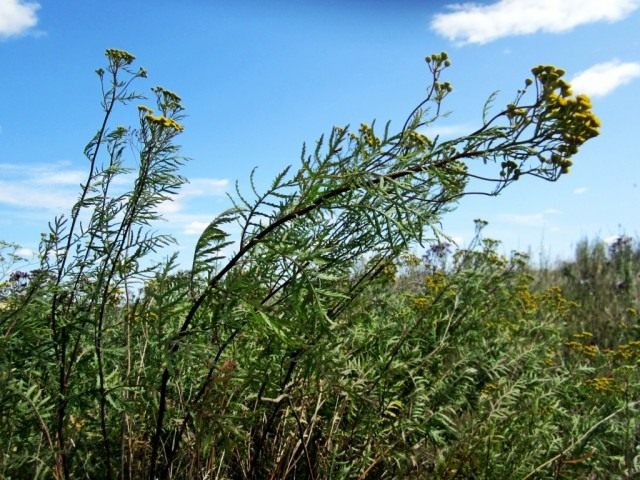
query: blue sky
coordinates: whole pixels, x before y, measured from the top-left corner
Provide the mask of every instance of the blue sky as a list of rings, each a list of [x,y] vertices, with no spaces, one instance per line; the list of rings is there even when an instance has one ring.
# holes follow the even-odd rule
[[[21,244],[25,255],[37,249],[39,233],[46,230],[47,222],[73,205],[87,163],[81,152],[100,122],[99,85],[94,70],[103,64],[106,47],[129,50],[149,72],[149,79],[137,85],[144,92],[159,84],[180,94],[186,107],[185,131],[179,138],[185,156],[192,158],[182,171],[191,181],[175,202],[164,207],[166,220],[160,228],[178,239],[183,260],[189,257],[199,232],[214,215],[228,206],[225,195],[237,178],[243,186],[252,168],[258,166],[257,179],[265,183],[285,165],[297,163],[302,142],[311,142],[335,125],[390,121],[398,128],[426,91],[428,77],[424,56],[445,49],[454,62],[446,77],[455,87],[444,108],[452,113],[438,123],[432,133],[457,137],[478,127],[484,102],[493,91],[500,91],[499,101],[508,102],[536,64],[554,64],[564,68],[576,91],[588,93],[603,124],[601,136],[587,143],[575,158],[573,170],[554,184],[524,178],[497,198],[466,197],[443,221],[445,231],[462,244],[471,239],[474,218],[488,219],[487,235],[503,241],[505,251],[531,249],[536,255],[542,247],[551,259],[570,256],[575,243],[584,236],[609,238],[622,233],[640,236],[640,161],[638,153],[640,98],[640,0],[491,0],[472,4],[425,0],[261,1],[216,2],[204,0],[107,1],[87,0],[0,0],[0,239]]]

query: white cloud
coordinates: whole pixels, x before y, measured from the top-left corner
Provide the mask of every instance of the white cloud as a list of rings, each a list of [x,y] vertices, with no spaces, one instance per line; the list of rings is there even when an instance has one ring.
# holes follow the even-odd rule
[[[199,235],[205,230],[208,225],[207,222],[196,221],[192,221],[184,227],[182,233],[186,235]]]
[[[421,130],[421,132],[428,137],[433,138],[437,136],[447,139],[450,139],[461,135],[466,134],[474,130],[474,128],[467,124],[452,124],[450,125],[437,125],[429,126]]]
[[[13,163],[0,163],[0,172],[4,178],[0,182],[0,204],[10,205],[13,207],[55,211],[65,210],[71,207],[77,199],[78,193],[78,185],[84,180],[85,172],[69,168],[70,162],[57,162],[50,164],[41,164],[21,165]]]
[[[587,192],[589,188],[585,187],[580,187],[573,190],[573,194],[577,195],[581,195]]]
[[[580,25],[601,21],[615,22],[624,18],[640,6],[640,0],[501,0],[488,5],[466,3],[449,5],[450,12],[435,15],[430,25],[434,31],[448,39],[463,44],[484,44],[507,36],[532,34],[540,31],[556,33],[569,31]]]
[[[0,0],[0,38],[6,38],[22,34],[37,24],[38,20],[36,12],[40,7],[39,3],[29,2],[25,2],[22,0]]]
[[[26,177],[40,177],[38,176],[46,177],[53,174],[68,171],[71,164],[69,161],[59,161],[54,163],[36,163],[27,165],[15,163],[10,163],[6,162],[0,163],[0,172],[4,172],[8,174],[16,175]]]
[[[179,192],[175,197],[160,204],[158,208],[159,213],[164,214],[174,214],[183,211],[188,198],[199,197],[218,197],[224,195],[230,182],[226,179],[200,178],[190,179],[188,184],[183,185]]]
[[[20,257],[25,258],[30,258],[34,256],[35,255],[34,251],[28,248],[21,247],[16,250],[15,254]]]
[[[200,235],[209,224],[216,216],[220,212],[203,213],[169,212],[163,215],[157,224],[157,228],[161,230],[170,230],[175,233],[179,233],[187,235]],[[225,232],[233,230],[236,226],[228,225],[224,227]]]
[[[559,210],[554,208],[549,208],[540,212],[520,214],[502,214],[498,215],[498,219],[502,222],[517,225],[531,227],[541,227],[546,225],[548,216],[553,215],[559,215],[563,213]]]
[[[577,93],[584,93],[591,96],[604,96],[610,93],[620,86],[630,83],[633,79],[640,77],[640,62],[628,62],[624,63],[614,59],[613,61],[597,64],[578,74],[571,80],[573,90]]]
[[[34,185],[30,185],[23,182],[12,182],[0,181],[0,204],[10,205],[14,207],[31,208],[35,208],[51,210],[59,210],[71,208],[76,199],[77,195],[63,189],[53,189]]]
[[[190,182],[183,186],[181,190],[181,195],[186,196],[217,196],[224,195],[229,183],[228,179],[197,178],[188,180]]]
[[[71,162],[42,163],[25,165],[4,162],[0,164],[0,206],[4,205],[9,207],[3,210],[10,213],[11,218],[20,218],[29,213],[52,215],[68,211],[76,201],[80,192],[78,185],[86,180],[86,171],[74,169]],[[215,213],[203,213],[211,208],[211,198],[224,196],[229,184],[229,180],[202,177],[193,179],[187,184],[171,199],[160,204],[157,208],[163,220],[157,224],[157,229],[170,231],[177,235],[200,235],[214,217]],[[114,194],[121,193],[131,186],[135,178],[132,174],[126,174],[114,183]]]
[[[68,185],[77,186],[87,180],[87,172],[80,170],[67,170],[69,171],[55,172],[50,172],[47,174],[33,179],[33,182],[42,185]]]
[[[6,204],[15,207],[43,209],[58,211],[70,208],[77,199],[79,192],[79,185],[86,180],[87,171],[71,168],[71,162],[62,161],[51,164],[40,164],[22,165],[14,163],[0,163],[0,172],[6,180],[0,180],[0,204]],[[159,205],[158,211],[163,214],[172,214],[184,210],[186,199],[193,197],[223,196],[229,183],[227,179],[197,178],[185,185],[174,198]],[[135,178],[131,173],[114,179],[114,184],[120,190],[132,185]]]
[[[183,209],[183,204],[174,199],[170,199],[160,203],[157,207],[157,212],[163,215],[169,214],[176,213]]]
[[[557,215],[562,214],[562,211],[558,209],[552,208],[548,208],[550,209],[545,209],[542,213],[546,215]]]
[[[534,213],[532,214],[503,214],[499,215],[499,219],[504,222],[517,225],[537,227],[544,224],[544,213]]]

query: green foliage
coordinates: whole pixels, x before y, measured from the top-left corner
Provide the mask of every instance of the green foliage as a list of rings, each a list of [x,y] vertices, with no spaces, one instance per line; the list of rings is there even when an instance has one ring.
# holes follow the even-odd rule
[[[556,274],[556,281],[562,286],[564,295],[577,303],[576,308],[572,310],[571,325],[575,334],[584,331],[592,332],[594,343],[603,348],[608,348],[638,338],[640,333],[640,283],[640,245],[631,238],[623,235],[609,246],[600,241],[591,241],[583,240],[576,248],[575,261],[567,263]]]
[[[441,106],[453,87],[439,78],[451,63],[445,53],[426,57],[433,83],[399,132],[364,123],[356,130],[336,126],[312,148],[303,148],[299,168],[286,167],[263,192],[250,177],[250,195],[237,189],[232,208],[213,219],[197,243],[191,270],[180,272],[173,257],[157,264],[155,253],[173,240],[150,229],[160,203],[171,199],[185,181],[177,172],[182,162],[174,139],[183,130],[180,97],[161,87],[152,88],[157,114],[148,106],[139,105],[137,127],[111,126],[115,110],[142,98],[131,86],[147,72],[131,68],[135,58],[125,51],[107,50],[107,68],[96,71],[102,82],[104,122],[84,151],[89,162],[87,179],[69,217],[56,218],[41,243],[39,269],[3,282],[0,299],[0,433],[7,440],[0,455],[0,475],[4,478],[428,478],[557,478],[639,471],[634,418],[638,391],[636,339],[617,344],[607,353],[565,327],[576,309],[555,286],[537,291],[525,257],[497,255],[496,242],[479,237],[471,247],[449,258],[436,225],[464,194],[495,195],[525,174],[556,181],[567,169],[579,145],[596,134],[598,123],[585,96],[573,97],[558,68],[538,66],[510,106],[493,114],[488,103],[482,125],[468,136],[446,141],[425,137],[424,128],[439,118]],[[418,243],[431,249],[425,262],[406,253]],[[124,194],[113,187],[130,172],[136,179]],[[487,191],[467,191],[469,178],[481,180]],[[626,259],[613,255],[616,271],[626,271]],[[11,256],[2,255],[3,272],[12,270]],[[230,235],[230,226],[239,227],[239,236]]]

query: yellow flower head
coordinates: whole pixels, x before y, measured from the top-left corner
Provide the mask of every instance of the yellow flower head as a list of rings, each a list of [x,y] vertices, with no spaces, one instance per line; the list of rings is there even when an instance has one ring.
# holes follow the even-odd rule
[[[130,53],[123,50],[115,49],[107,49],[105,54],[109,60],[118,66],[122,66],[129,65],[135,60],[135,56]]]
[[[179,132],[183,131],[184,127],[173,119],[163,116],[155,116],[151,114],[147,114],[145,117],[149,123],[154,125],[159,126],[166,128],[170,128]]]

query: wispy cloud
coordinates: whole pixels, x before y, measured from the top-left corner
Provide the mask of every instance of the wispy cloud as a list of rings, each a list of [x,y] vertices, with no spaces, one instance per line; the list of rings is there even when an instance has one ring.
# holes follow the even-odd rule
[[[202,178],[194,178],[189,180],[189,183],[182,187],[180,195],[185,197],[192,196],[217,196],[224,195],[229,184],[228,179]]]
[[[58,211],[70,208],[77,199],[78,185],[84,180],[85,172],[71,168],[69,162],[63,161],[51,164],[42,164],[22,165],[10,163],[0,163],[0,172],[4,178],[0,183],[0,203],[14,207],[36,209],[51,211]]]
[[[62,170],[66,171],[71,169],[72,163],[66,159],[52,163],[33,163],[29,164],[5,162],[0,163],[0,172],[6,175],[6,174],[26,176],[33,176],[47,173],[56,172]]]
[[[193,221],[183,227],[182,233],[186,235],[199,235],[205,230],[208,225],[208,222],[197,221]]]
[[[584,93],[591,96],[604,96],[612,92],[619,87],[629,83],[636,78],[640,77],[640,62],[622,62],[618,60],[611,60],[613,61],[597,64],[577,74],[571,81],[573,90],[577,93]]]
[[[80,170],[66,170],[68,171],[56,172],[51,172],[46,175],[39,177],[33,179],[33,182],[40,185],[59,185],[78,186],[87,180],[87,172]]]
[[[547,217],[551,215],[559,215],[562,213],[559,209],[551,208],[550,209],[546,209],[540,212],[517,214],[502,214],[498,215],[498,220],[505,223],[530,227],[539,227],[544,226],[547,222]]]
[[[169,230],[176,235],[199,236],[216,216],[221,210],[205,213],[186,213],[182,212],[170,213],[163,215],[162,220],[157,223],[157,228],[162,231]],[[229,234],[237,234],[239,231],[239,226],[233,223],[225,225],[224,230]]]
[[[26,2],[22,0],[0,0],[0,39],[21,35],[36,25],[38,21],[36,13],[40,6],[37,2]]]
[[[530,214],[501,214],[498,216],[499,220],[507,223],[525,226],[542,226],[544,223],[544,217],[543,213],[534,213]]]
[[[507,36],[532,34],[538,32],[547,32],[556,33],[569,31],[580,25],[602,21],[613,22],[623,19],[640,6],[640,0],[500,0],[491,4],[466,3],[449,5],[450,12],[435,15],[431,23],[431,28],[441,36],[461,44],[484,44]]]
[[[34,256],[35,252],[29,248],[21,247],[16,250],[15,254],[20,257],[25,258],[30,258]]]
[[[76,195],[72,191],[62,188],[53,188],[19,182],[14,182],[0,181],[0,204],[9,205],[15,207],[51,210],[61,210],[70,208],[76,199]]]
[[[439,125],[435,125],[424,128],[421,132],[431,138],[438,136],[443,138],[448,139],[465,134],[474,131],[472,125],[460,123],[462,124]]]
[[[557,215],[562,214],[562,211],[558,209],[554,208],[548,208],[550,209],[545,209],[542,213],[545,215]]]
[[[166,216],[166,215],[180,212],[184,207],[183,203],[179,202],[175,199],[170,199],[160,203],[157,207],[157,211],[161,214]]]
[[[179,192],[173,199],[166,201],[159,205],[158,210],[162,215],[164,221],[160,228],[168,227],[175,232],[185,235],[200,235],[214,217],[214,213],[191,213],[195,211],[202,211],[202,208],[196,208],[198,201],[224,196],[229,185],[229,181],[225,179],[205,178],[191,178],[188,184],[184,185]]]
[[[587,192],[589,188],[585,187],[578,187],[573,190],[573,194],[577,195],[581,195]]]
[[[86,180],[86,171],[73,168],[70,162],[63,161],[52,164],[41,164],[21,165],[13,163],[0,163],[0,173],[4,179],[0,181],[0,203],[14,207],[58,212],[69,209],[78,198],[80,184]],[[161,204],[158,209],[160,213],[168,215],[183,212],[187,207],[188,199],[195,198],[218,197],[224,195],[229,183],[227,179],[203,178],[195,178],[185,185],[174,198]],[[114,180],[114,184],[120,189],[132,184],[134,175],[124,175]]]
[[[70,161],[63,160],[58,162],[45,164],[37,163],[28,165],[12,163],[0,163],[0,173],[6,178],[10,178],[16,181],[20,181],[40,185],[66,185],[76,187],[81,183],[85,182],[88,174],[87,170],[73,168]],[[113,180],[114,185],[128,185],[132,184],[135,178],[134,174],[130,173],[120,175]]]
[[[160,213],[167,214],[174,214],[185,210],[188,199],[198,197],[217,197],[224,196],[229,184],[228,179],[202,178],[189,179],[189,183],[185,184],[174,198],[166,201],[161,204],[158,209]]]

